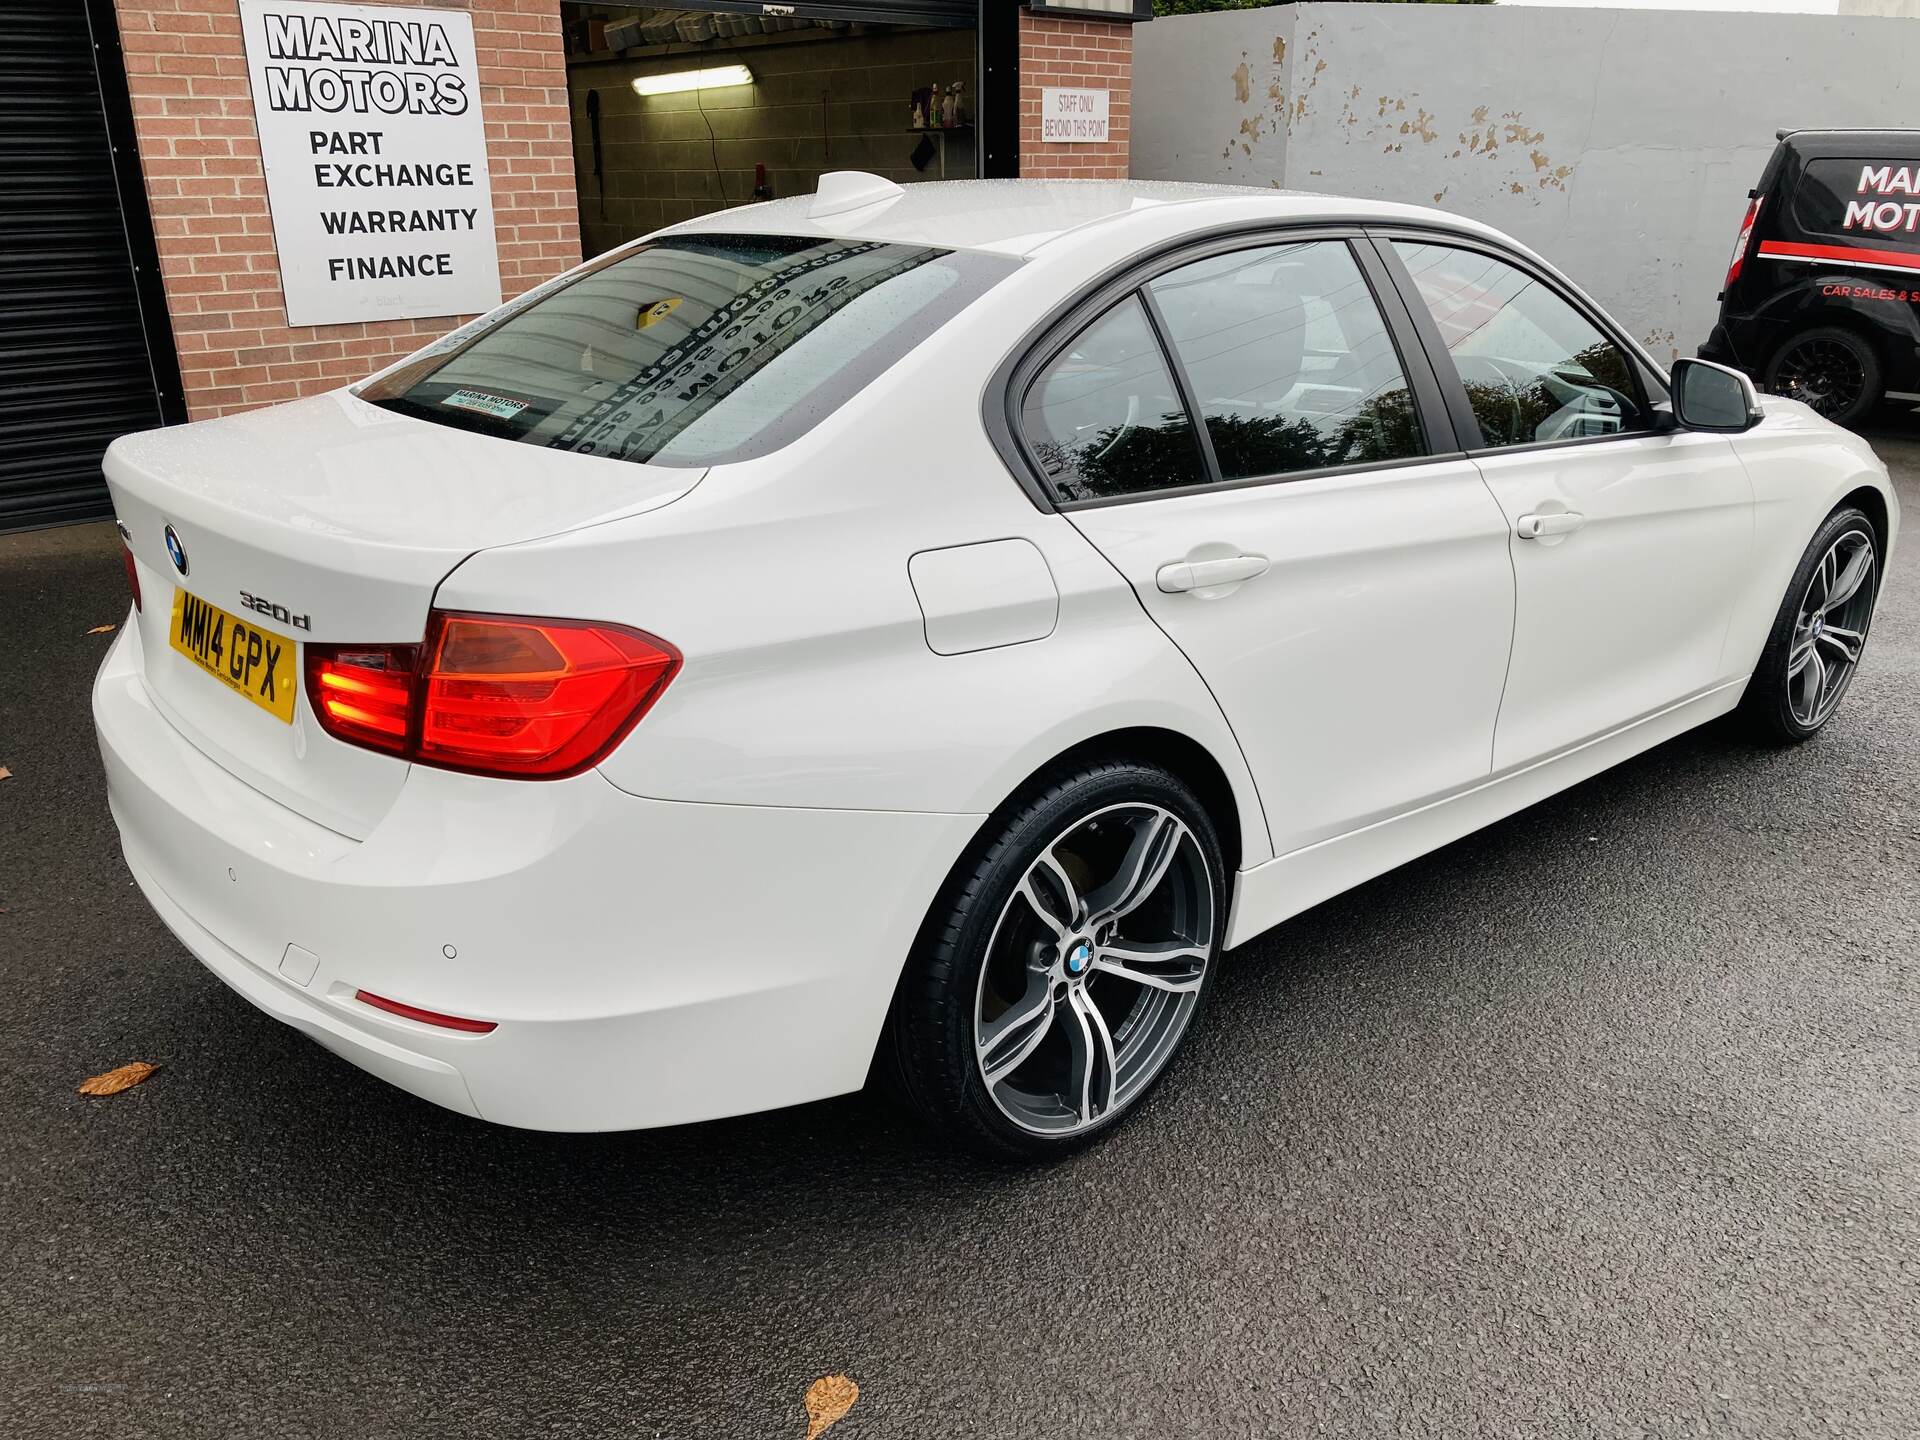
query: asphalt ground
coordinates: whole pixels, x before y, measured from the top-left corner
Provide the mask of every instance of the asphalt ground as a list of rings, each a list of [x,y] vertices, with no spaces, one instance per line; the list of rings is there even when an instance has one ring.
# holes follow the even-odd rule
[[[107,812],[87,707],[88,680],[126,600],[108,527],[0,538],[0,829],[0,1437],[803,1436],[808,1382],[841,1371],[862,1386],[841,1437],[1915,1435],[1920,1422],[1920,568],[1911,535],[1889,578],[1865,664],[1830,731],[1793,752],[1758,751],[1720,728],[1698,732],[1298,918],[1225,959],[1206,1026],[1142,1113],[1093,1151],[1049,1171],[1004,1169],[944,1154],[869,1096],[658,1133],[565,1137],[492,1129],[395,1092],[248,1007],[190,959],[132,889]],[[1876,438],[1920,517],[1920,422],[1898,420]],[[165,1066],[146,1084],[106,1101],[76,1095],[82,1078],[136,1058]]]

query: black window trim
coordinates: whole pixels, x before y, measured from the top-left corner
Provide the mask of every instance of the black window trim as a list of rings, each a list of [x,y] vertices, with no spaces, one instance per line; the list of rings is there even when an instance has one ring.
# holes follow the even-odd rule
[[[1457,433],[1464,439],[1466,456],[1471,459],[1640,440],[1678,433],[1655,426],[1606,435],[1575,437],[1507,446],[1487,445],[1451,356],[1418,287],[1391,242],[1397,240],[1435,244],[1482,254],[1524,272],[1568,305],[1604,337],[1617,345],[1628,358],[1643,409],[1650,415],[1671,396],[1667,375],[1645,351],[1571,282],[1550,267],[1489,239],[1438,226],[1396,224],[1366,226],[1367,239],[1399,293],[1431,366],[1441,380],[1445,402]]]
[[[1120,263],[1067,298],[1030,331],[999,366],[988,383],[982,412],[989,438],[1028,497],[1044,512],[1062,512],[1425,465],[1465,458],[1439,379],[1402,296],[1368,239],[1366,223],[1357,219],[1241,223],[1190,235]],[[1413,396],[1415,415],[1427,453],[1388,461],[1360,462],[1224,480],[1181,361],[1169,342],[1159,309],[1146,287],[1162,274],[1219,254],[1318,240],[1344,241],[1373,298]],[[1027,394],[1042,372],[1093,324],[1134,294],[1139,298],[1190,423],[1198,435],[1207,479],[1199,483],[1115,496],[1069,499],[1057,496],[1025,434],[1022,412]]]
[[[1190,429],[1196,438],[1201,457],[1202,485],[1218,483],[1222,476],[1212,438],[1201,412],[1189,372],[1172,339],[1171,328],[1149,283],[1143,282],[1134,291],[1175,388],[1175,392],[1187,416]],[[1101,315],[1111,313],[1124,299]],[[1168,488],[1191,489],[1195,487],[1184,486]],[[1022,402],[1023,412],[1026,397],[1023,393]]]

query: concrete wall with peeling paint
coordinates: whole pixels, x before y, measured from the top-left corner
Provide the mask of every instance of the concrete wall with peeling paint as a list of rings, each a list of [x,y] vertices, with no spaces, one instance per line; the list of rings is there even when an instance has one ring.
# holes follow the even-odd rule
[[[1566,269],[1663,358],[1692,352],[1712,327],[1723,270],[1746,201],[1782,126],[1920,126],[1920,24],[1889,18],[1531,7],[1313,3],[1160,19],[1136,29],[1132,167],[1136,177],[1277,186],[1436,205],[1501,227]]]

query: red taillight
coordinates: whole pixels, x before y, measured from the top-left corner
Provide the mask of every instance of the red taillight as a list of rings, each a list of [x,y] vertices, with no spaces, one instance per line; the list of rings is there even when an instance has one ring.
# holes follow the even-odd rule
[[[528,778],[561,778],[588,769],[606,755],[644,715],[677,671],[681,657],[673,647],[641,631],[608,623],[435,612],[420,646],[307,645],[307,692],[323,728],[341,739],[437,766],[482,774]]]
[[[402,1017],[438,1027],[476,1034],[490,1033],[497,1028],[497,1022],[479,1021],[432,1011],[413,1006],[365,991],[357,989],[354,996],[358,1001]]]
[[[1740,275],[1764,197],[1757,196],[1751,199],[1739,231],[1723,285],[1723,291],[1731,288]]]
[[[350,647],[310,645],[305,649],[309,699],[324,728],[342,739],[398,754],[408,751],[419,646]]]
[[[123,540],[121,557],[124,573],[131,592],[137,614],[143,611],[142,595],[137,567],[129,545]]]
[[[653,637],[614,625],[443,613],[429,635],[418,759],[455,768],[497,774],[552,776],[578,773],[603,756],[637,723],[679,667],[679,654]]]

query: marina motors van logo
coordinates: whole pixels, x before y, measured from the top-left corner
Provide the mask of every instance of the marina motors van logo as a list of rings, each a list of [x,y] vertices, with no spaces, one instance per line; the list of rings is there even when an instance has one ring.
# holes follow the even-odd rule
[[[1868,165],[1863,165],[1855,194],[1879,197],[1906,196],[1905,200],[1882,198],[1847,201],[1841,228],[1877,233],[1914,233],[1920,226],[1920,184],[1916,178],[1920,165]]]

